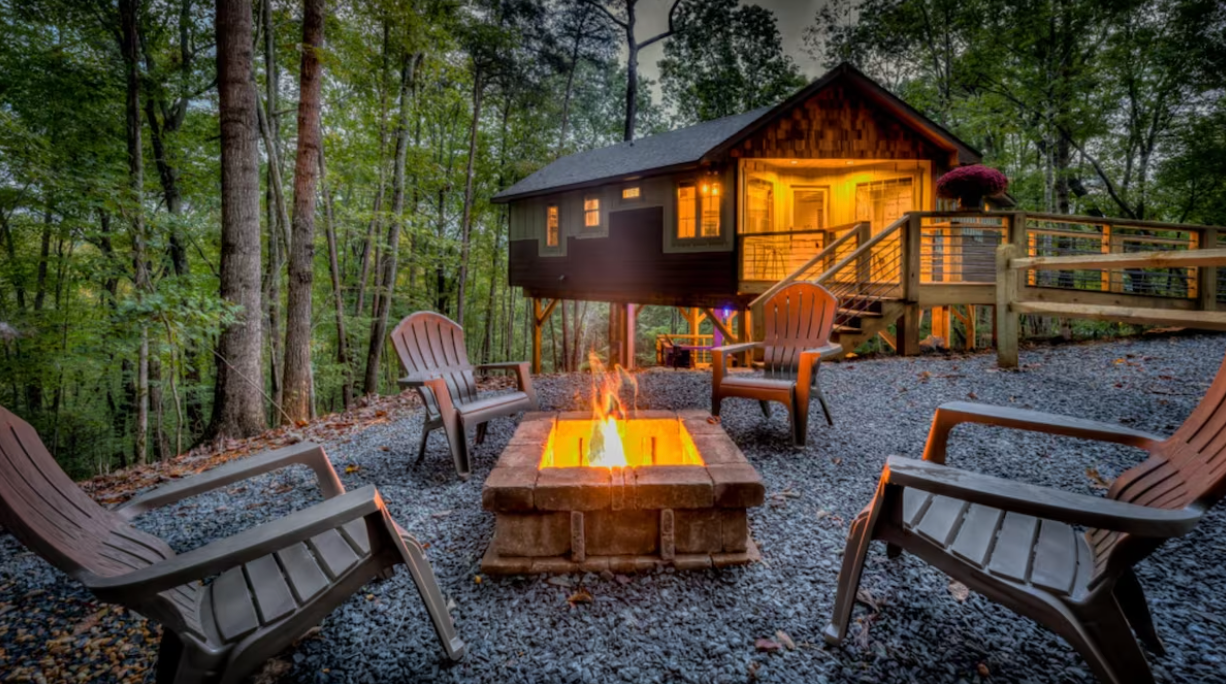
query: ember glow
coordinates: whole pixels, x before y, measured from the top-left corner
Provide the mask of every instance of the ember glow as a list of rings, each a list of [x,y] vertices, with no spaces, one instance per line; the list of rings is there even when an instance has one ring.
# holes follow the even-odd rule
[[[621,392],[629,386],[637,396],[637,384],[633,377],[618,365],[607,371],[595,352],[589,352],[589,361],[592,377],[591,389],[592,427],[586,465],[597,467],[627,467],[628,463],[624,444],[626,409],[621,398]]]
[[[616,469],[660,465],[704,465],[691,436],[676,417],[660,417],[657,412],[639,413],[634,406],[638,390],[635,378],[619,366],[609,371],[595,354],[589,356],[592,378],[589,400],[591,409],[590,416],[579,412],[561,414],[547,439],[540,463],[540,468],[594,467]]]

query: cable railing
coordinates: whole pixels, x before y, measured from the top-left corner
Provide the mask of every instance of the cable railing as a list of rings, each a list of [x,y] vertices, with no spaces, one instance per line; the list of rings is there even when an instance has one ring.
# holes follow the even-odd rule
[[[920,283],[993,283],[995,276],[995,248],[1007,240],[1009,225],[999,216],[965,216],[920,214]]]
[[[819,252],[776,282],[750,303],[750,309],[768,300],[788,285],[799,280],[805,280],[818,269],[828,269],[831,263],[841,262],[868,240],[867,235],[871,225],[867,222],[859,222],[833,228],[827,231],[833,235],[843,231]],[[742,244],[746,241],[757,236],[745,235]]]
[[[840,308],[836,318],[836,325],[847,326],[855,319],[874,312],[873,307],[888,299],[897,298],[901,293],[904,268],[902,257],[903,233],[902,227],[909,223],[909,217],[904,215],[864,243],[813,280],[826,288],[840,301]]]

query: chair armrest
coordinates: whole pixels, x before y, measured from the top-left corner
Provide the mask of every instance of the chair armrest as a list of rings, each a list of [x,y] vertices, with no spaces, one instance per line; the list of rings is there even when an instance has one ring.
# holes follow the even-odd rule
[[[958,424],[969,422],[1128,445],[1151,451],[1163,441],[1162,437],[1123,426],[1043,412],[967,402],[951,402],[940,406],[935,412],[924,454],[924,460],[939,463],[945,463],[947,441],[951,430]]]
[[[714,389],[720,386],[726,369],[726,355],[750,351],[764,346],[762,342],[745,342],[715,347],[711,349],[712,359],[712,385]]]
[[[333,498],[275,521],[269,522],[124,575],[112,577],[89,576],[83,581],[100,599],[119,602],[135,593],[146,596],[209,577],[241,564],[246,563],[350,522],[386,510],[376,487],[372,485]]]
[[[343,494],[345,490],[321,445],[308,442],[298,444],[232,461],[202,473],[183,478],[155,488],[131,499],[113,509],[124,521],[131,520],[152,509],[171,504],[193,496],[289,466],[299,464],[310,467],[315,473],[324,497],[330,498]]]
[[[824,360],[842,353],[843,349],[842,345],[833,342],[829,342],[821,347],[801,351],[801,355],[806,355],[815,356],[819,359]]]
[[[532,383],[529,362],[505,362],[482,364],[476,366],[477,369],[500,370],[512,370],[516,371],[519,390],[528,395],[531,403],[531,410],[535,411],[539,409],[537,397]]]
[[[1201,517],[1201,511],[1190,508],[1171,510],[1147,507],[1094,496],[1078,494],[985,475],[924,461],[895,456],[890,456],[883,477],[887,484],[912,488],[1022,514],[1083,526],[1118,531],[1143,537],[1163,538],[1180,536],[1190,531]]]
[[[744,342],[714,347],[710,350],[712,354],[733,354],[747,351],[764,346],[762,342]]]

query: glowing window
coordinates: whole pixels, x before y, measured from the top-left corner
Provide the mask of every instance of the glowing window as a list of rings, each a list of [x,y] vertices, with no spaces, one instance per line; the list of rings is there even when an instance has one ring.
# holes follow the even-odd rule
[[[720,233],[720,218],[721,188],[719,183],[712,183],[704,182],[702,186],[701,211],[701,237],[718,237]]]
[[[560,242],[559,219],[559,211],[557,205],[549,205],[547,208],[547,246],[552,247],[558,246]]]
[[[696,214],[697,208],[696,204],[697,198],[696,188],[694,182],[684,182],[679,184],[678,189],[677,214],[677,238],[696,238]]]
[[[623,188],[622,193],[622,199],[627,200],[635,200],[641,198],[641,189],[637,186],[631,187]]]
[[[589,228],[600,226],[600,202],[598,197],[593,196],[589,196],[584,198],[584,225]]]

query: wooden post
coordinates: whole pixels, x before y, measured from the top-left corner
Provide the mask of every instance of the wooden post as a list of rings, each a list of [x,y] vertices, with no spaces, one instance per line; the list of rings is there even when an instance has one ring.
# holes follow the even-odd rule
[[[533,333],[532,340],[532,346],[531,369],[534,374],[540,374],[542,369],[541,349],[542,345],[541,304],[539,298],[533,297],[532,302]]]
[[[950,307],[946,306],[937,306],[931,308],[932,318],[931,334],[942,339],[947,349],[952,349],[952,343],[950,313]]]
[[[637,315],[637,304],[626,304],[622,314],[623,322],[622,331],[623,341],[622,348],[623,352],[622,365],[626,370],[632,370],[635,366],[635,342]]]
[[[905,356],[919,354],[920,325],[923,310],[918,306],[921,241],[921,218],[918,213],[909,212],[904,234],[901,236],[900,275],[904,306],[904,312],[896,332],[896,342],[899,353]]]
[[[1002,368],[1016,368],[1018,364],[1019,331],[1018,314],[1012,308],[1018,297],[1018,271],[1010,267],[1010,260],[1019,256],[1020,249],[1014,243],[999,246],[996,253],[996,319],[998,366]]]
[[[541,374],[542,366],[542,333],[543,325],[552,314],[559,300],[554,298],[542,311],[540,298],[532,297],[533,334],[531,367],[534,374]]]
[[[1199,309],[1205,311],[1217,311],[1217,267],[1197,267],[1196,282],[1196,287]],[[1217,228],[1204,228],[1199,235],[1198,249],[1213,249],[1217,247],[1219,234]]]
[[[741,304],[738,309],[737,343],[744,343],[752,341],[751,331],[752,327],[751,314],[748,308]],[[750,367],[752,359],[752,352],[747,352],[741,355],[740,362],[742,367]]]

